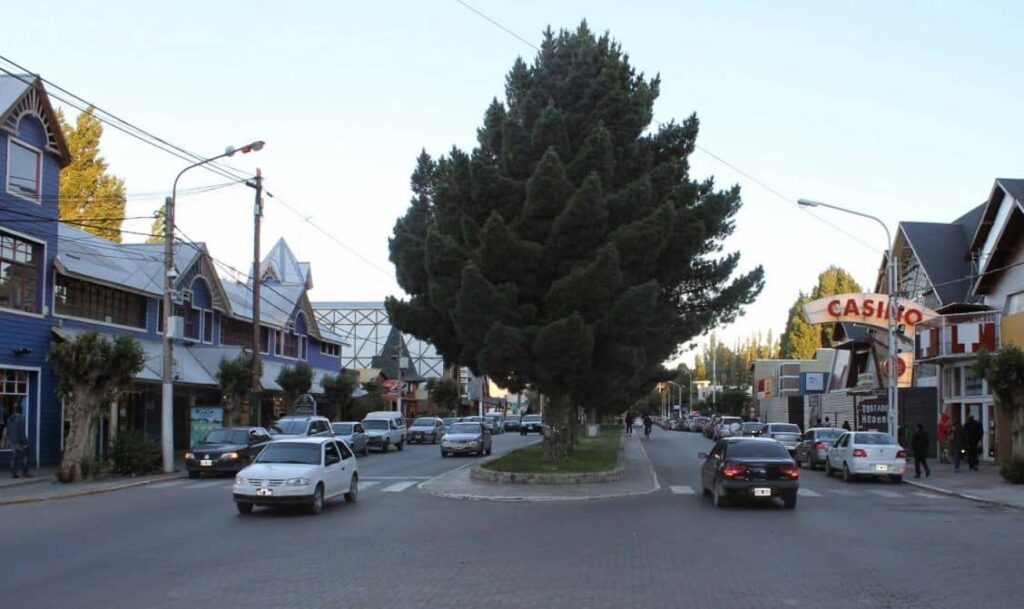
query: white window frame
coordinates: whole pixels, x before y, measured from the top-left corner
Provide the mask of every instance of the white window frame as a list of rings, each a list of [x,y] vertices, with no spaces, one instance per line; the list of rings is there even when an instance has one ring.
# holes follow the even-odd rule
[[[341,354],[341,346],[334,343],[324,342],[320,342],[320,351],[321,355],[330,357],[339,358]]]
[[[1007,295],[1003,314],[1008,316],[1020,313],[1024,313],[1024,291],[1020,291]]]
[[[210,309],[200,308],[200,324],[199,342],[206,344],[214,344],[216,336],[215,334],[216,320],[214,310]],[[210,339],[206,341],[206,325],[207,313],[210,317]]]
[[[41,194],[43,187],[43,165],[44,151],[20,139],[13,136],[8,136],[8,143],[5,182],[5,189],[8,194],[33,203],[37,205],[41,205]],[[11,150],[13,145],[19,146],[37,154],[37,190],[34,197],[27,196],[22,192],[11,189],[10,180],[10,168]]]
[[[0,307],[0,312],[7,314],[12,314],[45,319],[51,310],[45,294],[45,288],[50,278],[48,271],[49,260],[48,253],[48,246],[47,242],[26,234],[19,231],[13,230],[0,224],[0,232],[4,232],[24,240],[32,242],[41,245],[43,252],[42,275],[41,281],[43,292],[42,296],[39,302],[39,312],[31,312],[10,308]]]

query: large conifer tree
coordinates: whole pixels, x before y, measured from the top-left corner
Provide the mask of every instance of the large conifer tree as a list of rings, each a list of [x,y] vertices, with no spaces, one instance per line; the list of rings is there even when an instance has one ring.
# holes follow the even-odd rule
[[[71,126],[65,119],[62,112],[57,114],[72,157],[72,163],[61,171],[59,213],[60,219],[72,223],[75,227],[116,242],[122,242],[121,230],[126,204],[124,180],[108,173],[108,164],[98,151],[104,128],[91,107],[78,115],[75,126]]]
[[[405,216],[397,221],[389,248],[400,285],[411,298],[387,300],[392,321],[403,330],[433,343],[447,360],[467,365],[515,392],[528,383],[549,397],[544,418],[553,429],[545,438],[552,459],[571,451],[570,412],[575,404],[596,411],[620,411],[672,374],[662,366],[679,345],[717,325],[731,321],[759,292],[764,281],[761,267],[735,278],[739,254],[722,254],[722,241],[733,231],[733,219],[740,206],[739,188],[717,190],[712,180],[691,181],[687,168],[699,127],[695,116],[650,130],[660,80],[635,72],[619,45],[607,35],[595,37],[584,23],[575,31],[545,32],[542,48],[531,66],[518,59],[507,77],[504,104],[495,99],[485,113],[477,145],[469,154],[456,148],[435,161],[423,152],[412,177],[413,200]]]

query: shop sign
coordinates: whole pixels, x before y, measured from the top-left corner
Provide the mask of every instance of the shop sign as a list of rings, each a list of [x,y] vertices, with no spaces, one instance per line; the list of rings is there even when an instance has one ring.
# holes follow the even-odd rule
[[[888,402],[887,398],[874,397],[859,399],[855,409],[856,422],[858,430],[888,432]]]
[[[804,305],[804,311],[810,324],[846,322],[858,323],[888,329],[889,296],[885,294],[865,293],[848,293],[821,298]],[[939,316],[936,312],[913,301],[903,299],[898,301],[896,316],[896,323],[904,326],[904,335],[913,336],[917,324]]]
[[[217,407],[192,407],[190,411],[190,447],[193,447],[201,442],[210,431],[222,427],[223,423],[223,408]]]

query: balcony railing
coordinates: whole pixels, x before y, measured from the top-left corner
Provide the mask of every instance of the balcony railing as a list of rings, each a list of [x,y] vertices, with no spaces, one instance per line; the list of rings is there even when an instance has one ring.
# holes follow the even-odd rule
[[[919,324],[916,331],[916,354],[919,361],[970,357],[983,349],[993,352],[998,350],[1000,343],[1000,329],[1001,311],[988,311],[962,314],[945,315]]]

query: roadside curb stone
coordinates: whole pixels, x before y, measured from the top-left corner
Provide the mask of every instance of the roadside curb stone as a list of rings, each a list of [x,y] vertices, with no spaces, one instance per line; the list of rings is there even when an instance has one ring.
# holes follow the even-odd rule
[[[186,472],[177,472],[173,474],[148,477],[144,479],[137,479],[109,485],[97,485],[90,488],[69,489],[68,492],[60,492],[49,494],[33,494],[12,497],[0,498],[0,506],[62,500],[111,492],[185,477]],[[46,482],[45,478],[39,482]],[[49,481],[54,484],[59,483]]]
[[[1024,510],[1024,506],[1012,503],[986,498],[941,487],[916,481],[904,479],[903,483],[933,492],[945,495],[958,497],[966,500],[996,506],[1018,510]]]

